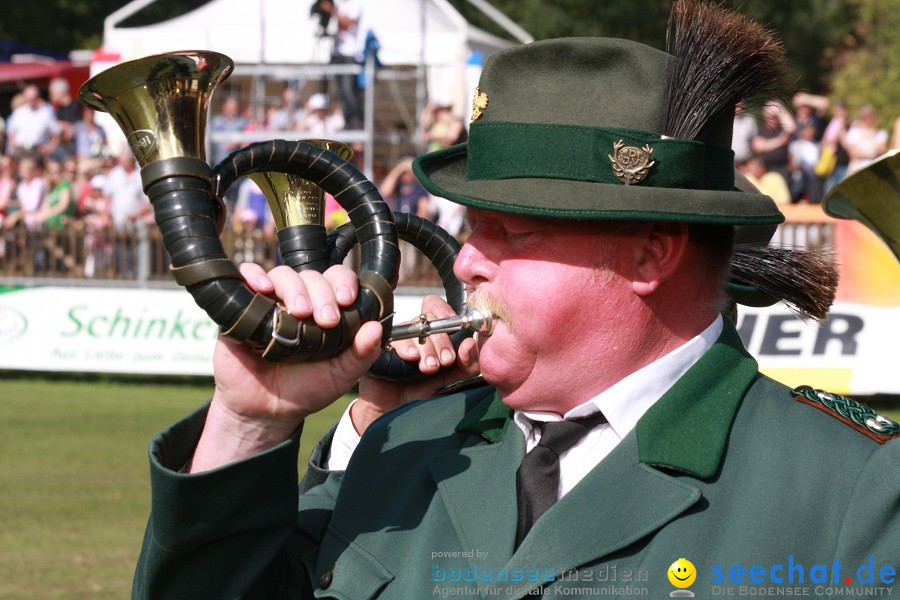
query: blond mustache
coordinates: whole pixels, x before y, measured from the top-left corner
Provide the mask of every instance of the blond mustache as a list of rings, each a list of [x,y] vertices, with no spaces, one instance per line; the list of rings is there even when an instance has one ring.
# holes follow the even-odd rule
[[[502,321],[508,331],[514,332],[514,325],[509,311],[505,304],[491,297],[479,290],[468,292],[466,304],[468,309],[476,309],[489,314],[496,320]]]

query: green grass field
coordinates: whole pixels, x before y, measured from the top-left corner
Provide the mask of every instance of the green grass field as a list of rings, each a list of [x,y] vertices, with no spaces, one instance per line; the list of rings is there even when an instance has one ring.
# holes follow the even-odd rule
[[[149,509],[147,444],[158,431],[208,400],[212,390],[211,380],[180,384],[133,381],[88,380],[47,377],[10,377],[0,373],[0,425],[3,435],[0,445],[0,600],[119,599],[130,597],[131,579]],[[306,423],[302,454],[306,457],[320,434],[339,417],[347,403],[342,400]]]
[[[129,597],[133,569],[139,551],[149,507],[147,444],[158,431],[206,401],[211,393],[212,381],[196,380],[182,384],[63,377],[6,375],[0,372],[0,425],[3,435],[0,445],[0,600],[120,599]],[[347,403],[347,398],[309,420],[303,438],[301,465],[319,436],[339,417]],[[877,407],[896,419],[900,418],[896,397]]]

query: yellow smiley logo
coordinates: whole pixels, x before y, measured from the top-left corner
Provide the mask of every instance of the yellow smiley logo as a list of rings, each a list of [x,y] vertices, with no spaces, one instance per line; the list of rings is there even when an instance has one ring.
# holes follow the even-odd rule
[[[668,568],[668,577],[671,584],[678,588],[686,588],[693,584],[696,578],[697,573],[693,564],[689,561],[683,558],[679,558]]]

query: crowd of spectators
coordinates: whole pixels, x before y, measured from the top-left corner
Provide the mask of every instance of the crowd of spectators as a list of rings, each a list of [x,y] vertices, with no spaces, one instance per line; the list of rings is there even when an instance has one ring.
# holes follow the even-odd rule
[[[886,129],[879,126],[878,116],[872,106],[863,106],[853,117],[842,102],[831,103],[826,97],[799,92],[793,97],[790,109],[777,102],[766,102],[758,115],[753,114],[742,105],[738,106],[734,121],[732,149],[735,153],[735,165],[749,180],[780,204],[819,203],[831,187],[848,175],[860,169],[889,149],[900,147],[900,117],[894,122],[892,138]]]
[[[111,270],[123,277],[144,277],[147,258],[140,244],[120,240],[146,238],[154,220],[149,200],[143,192],[138,164],[121,139],[107,140],[107,130],[95,123],[95,112],[77,104],[66,79],[52,80],[45,100],[37,86],[29,85],[13,100],[8,119],[0,121],[2,152],[0,156],[0,260],[25,239],[23,232],[46,232],[48,239],[55,232],[79,232],[83,241],[77,276],[98,277]],[[299,138],[327,138],[347,126],[340,104],[323,92],[312,93],[300,104],[295,87],[286,85],[279,101],[262,112],[251,106],[242,106],[237,96],[225,96],[211,112],[209,131],[215,133],[266,131],[291,134]],[[231,187],[226,197],[227,229],[243,239],[235,249],[235,260],[257,260],[261,249],[275,239],[273,218],[263,194],[253,181],[246,179]],[[383,169],[388,173],[377,181],[392,209],[411,212],[438,222],[456,236],[463,234],[463,208],[429,195],[414,179],[408,157]],[[421,150],[445,147],[466,137],[462,120],[452,115],[448,107],[429,104],[421,118],[425,135]],[[209,161],[214,165],[246,142],[211,134]],[[347,214],[332,196],[326,198],[325,223],[329,231],[347,222]],[[405,258],[404,278],[416,278],[422,260]],[[35,264],[46,263],[43,250],[33,248]]]
[[[29,85],[14,99],[9,116],[1,128],[3,153],[0,157],[0,258],[13,238],[7,233],[16,230],[76,230],[84,233],[83,275],[91,278],[110,266],[124,276],[140,276],[140,265],[145,262],[133,245],[119,245],[108,232],[145,236],[152,223],[152,209],[142,190],[139,170],[131,153],[112,148],[104,129],[94,122],[94,112],[76,103],[65,79],[52,80],[46,101],[37,86]],[[882,126],[872,106],[864,106],[852,116],[844,104],[801,92],[794,96],[790,109],[771,101],[755,112],[739,106],[734,120],[733,147],[737,169],[779,204],[818,203],[834,184],[891,148],[900,148],[900,117],[894,122],[892,135]],[[295,86],[285,85],[279,101],[264,111],[242,106],[237,96],[225,96],[212,111],[209,130],[212,134],[257,131],[289,132],[299,138],[326,138],[348,126],[341,107],[324,92],[311,93],[300,103]],[[387,167],[375,181],[390,207],[434,221],[460,240],[464,239],[464,208],[428,194],[415,179],[408,156]],[[243,237],[252,234],[263,240],[274,240],[274,221],[260,189],[247,178],[230,189],[226,197],[229,230]],[[466,126],[447,104],[429,103],[420,116],[420,152],[437,150],[466,140]],[[239,139],[229,140],[227,135],[211,135],[210,162],[216,164],[244,143]],[[340,205],[330,196],[326,198],[325,221],[330,231],[349,220]],[[417,279],[423,267],[421,257],[404,259],[400,281]],[[246,248],[235,260],[259,258]]]

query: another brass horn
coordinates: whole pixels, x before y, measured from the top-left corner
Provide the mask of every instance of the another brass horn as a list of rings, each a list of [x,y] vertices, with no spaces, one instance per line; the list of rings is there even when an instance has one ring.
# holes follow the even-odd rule
[[[900,259],[900,149],[893,149],[860,170],[848,176],[832,188],[823,200],[823,207],[826,213],[837,218],[858,220],[878,235],[887,245],[899,261]]]
[[[278,172],[266,171],[250,173],[248,177],[256,183],[266,198],[273,215],[277,231],[295,225],[324,225],[325,193],[322,188],[296,175]],[[351,148],[344,143],[332,140],[303,140],[308,143],[331,151],[345,160],[349,160],[353,153]]]
[[[273,216],[279,241],[279,247],[284,263],[296,270],[314,269],[322,272],[329,267],[325,223],[325,191],[319,186],[295,174],[273,171],[254,171],[246,175],[255,182],[265,197]],[[303,140],[307,143],[330,151],[347,161],[352,155],[352,149],[344,143],[332,140]],[[219,196],[223,196],[223,190],[219,190]]]

